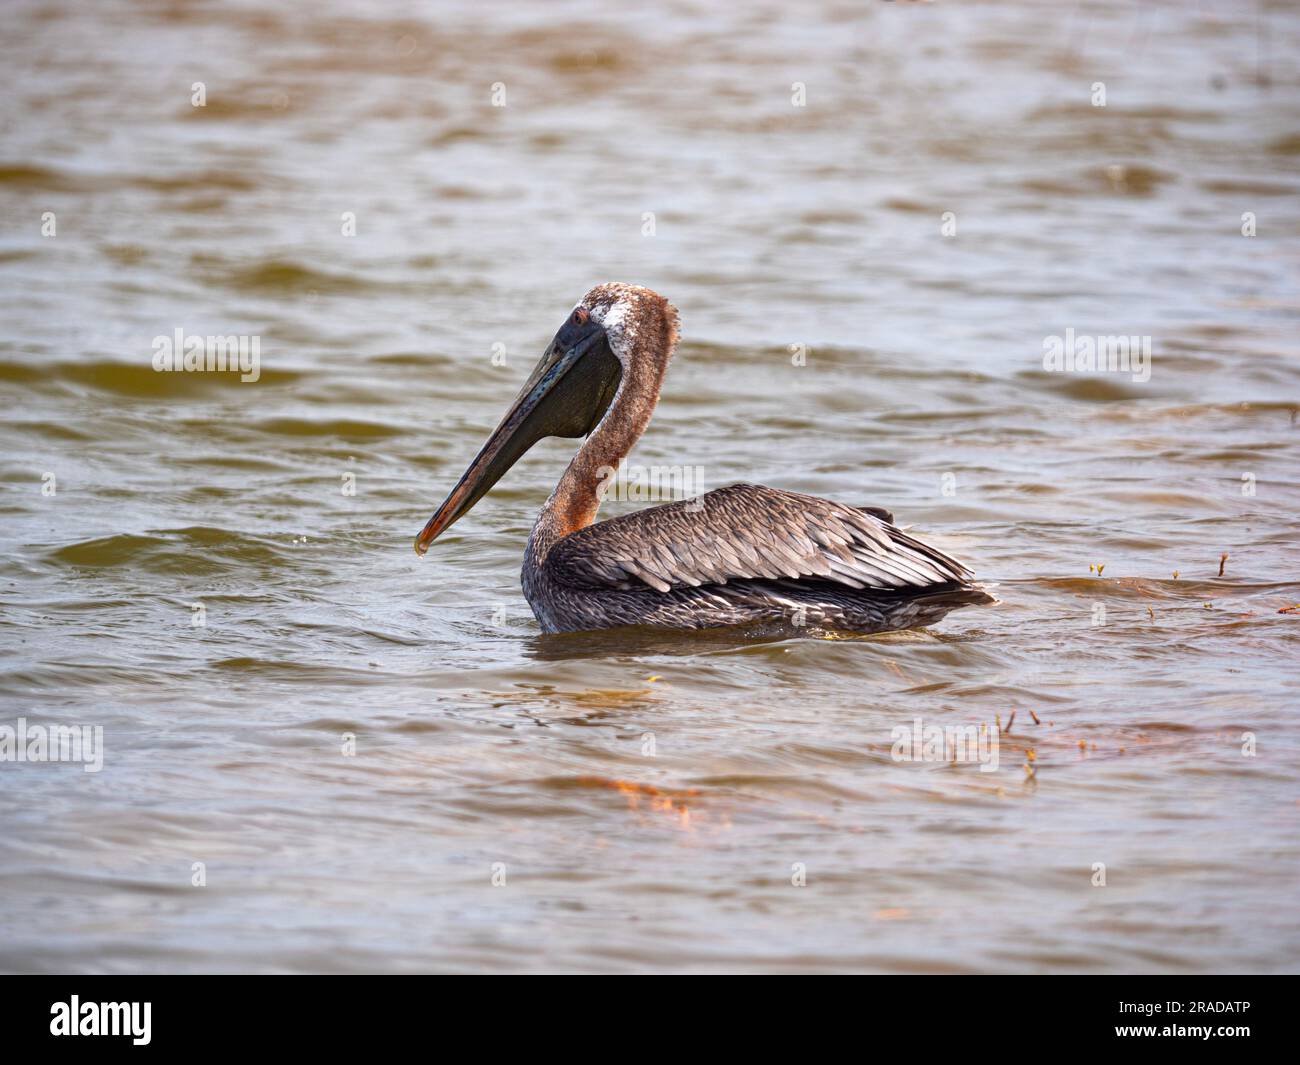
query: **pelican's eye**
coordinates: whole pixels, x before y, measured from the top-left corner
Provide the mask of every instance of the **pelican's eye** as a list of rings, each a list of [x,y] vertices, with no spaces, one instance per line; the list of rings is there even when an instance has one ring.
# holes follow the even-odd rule
[[[589,321],[590,315],[589,311],[584,307],[577,307],[572,314],[572,319],[573,323],[580,326],[585,324]]]

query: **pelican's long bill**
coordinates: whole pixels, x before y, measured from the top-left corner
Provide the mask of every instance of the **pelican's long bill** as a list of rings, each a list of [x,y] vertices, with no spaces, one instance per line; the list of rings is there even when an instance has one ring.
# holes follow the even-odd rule
[[[611,350],[603,327],[580,306],[555,336],[509,410],[445,500],[440,505],[415,541],[415,551],[422,556],[432,542],[464,514],[539,440],[547,436],[582,437],[594,428],[613,399],[621,374],[621,365]]]

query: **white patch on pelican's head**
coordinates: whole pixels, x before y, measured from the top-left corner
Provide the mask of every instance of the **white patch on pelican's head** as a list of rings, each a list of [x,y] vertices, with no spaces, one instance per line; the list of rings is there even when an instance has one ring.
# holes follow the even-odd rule
[[[593,288],[577,306],[585,307],[605,331],[612,351],[625,366],[638,336],[640,327],[647,311],[663,301],[652,291],[640,286],[611,282]]]

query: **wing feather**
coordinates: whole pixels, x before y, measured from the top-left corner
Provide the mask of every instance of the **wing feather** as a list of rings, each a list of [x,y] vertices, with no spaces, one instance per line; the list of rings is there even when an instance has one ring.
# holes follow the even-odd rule
[[[600,522],[562,538],[546,558],[547,570],[559,581],[582,588],[634,587],[638,581],[665,593],[674,588],[718,584],[747,579],[818,579],[858,589],[899,590],[966,582],[971,576],[963,565],[903,532],[880,516],[888,512],[862,510],[816,497],[741,483],[710,492],[698,499],[671,503]]]

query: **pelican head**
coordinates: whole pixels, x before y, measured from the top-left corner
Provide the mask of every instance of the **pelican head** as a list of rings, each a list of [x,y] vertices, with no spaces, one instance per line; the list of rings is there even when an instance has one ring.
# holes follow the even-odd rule
[[[592,289],[569,313],[500,423],[414,542],[417,553],[423,555],[434,540],[475,505],[530,448],[544,437],[580,438],[591,433],[601,421],[636,362],[641,335],[655,332],[656,321],[668,323],[672,342],[676,340],[676,316],[668,302],[647,288],[610,282]]]

